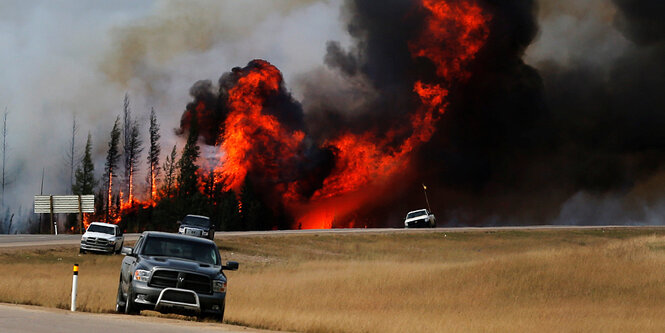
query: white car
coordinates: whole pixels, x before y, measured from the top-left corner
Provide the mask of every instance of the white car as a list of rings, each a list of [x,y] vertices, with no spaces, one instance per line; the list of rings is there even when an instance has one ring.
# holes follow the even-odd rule
[[[415,210],[408,213],[405,219],[404,224],[405,228],[418,227],[429,227],[433,228],[436,227],[436,220],[434,215],[426,209],[421,209],[419,210]]]
[[[98,222],[92,222],[88,227],[86,231],[82,236],[80,246],[80,253],[84,253],[90,251],[112,253],[120,253],[124,243],[124,238],[121,230],[118,225]]]

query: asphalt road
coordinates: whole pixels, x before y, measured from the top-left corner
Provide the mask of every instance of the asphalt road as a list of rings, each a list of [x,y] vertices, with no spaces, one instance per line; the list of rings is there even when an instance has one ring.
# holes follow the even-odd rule
[[[360,233],[389,233],[393,232],[400,233],[445,232],[495,231],[508,230],[529,230],[568,229],[572,230],[585,229],[635,228],[639,226],[564,226],[541,225],[537,226],[518,226],[496,227],[466,227],[423,229],[379,228],[335,229],[309,230],[290,230],[262,231],[216,232],[215,239],[222,239],[228,237],[261,236],[274,236],[292,234],[337,234]],[[27,235],[20,234],[16,235],[0,235],[0,248],[7,247],[23,247],[65,245],[77,245],[80,241],[81,235],[75,234],[47,235],[37,235],[31,234]],[[134,241],[138,239],[139,234],[133,233],[125,234],[125,241]],[[644,226],[650,228],[665,228],[665,226]]]
[[[108,332],[175,333],[229,332],[272,332],[263,330],[257,330],[240,326],[229,325],[211,322],[185,322],[181,320],[164,318],[140,316],[132,316],[116,314],[98,314],[66,311],[66,310],[29,306],[5,304],[0,304],[0,331],[4,333],[43,333]]]
[[[26,234],[6,235],[0,235],[0,248],[5,247],[22,247],[64,245],[80,245],[81,235],[77,234],[62,234],[58,235],[40,234]],[[138,238],[138,234],[125,234],[125,241],[134,241]]]

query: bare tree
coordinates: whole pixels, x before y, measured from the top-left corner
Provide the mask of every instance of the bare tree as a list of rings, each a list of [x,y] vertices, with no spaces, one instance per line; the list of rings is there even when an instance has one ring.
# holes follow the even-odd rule
[[[7,118],[8,112],[6,107],[3,117],[2,144],[2,178],[1,182],[2,188],[2,198],[0,204],[4,207],[5,190],[6,182],[6,172],[5,174],[6,166],[6,152],[7,144],[6,146],[7,128]]]
[[[76,147],[76,136],[78,132],[78,125],[76,119],[76,114],[73,117],[70,147],[66,155],[67,161],[67,165],[69,173],[70,179],[70,183],[68,189],[69,192],[73,188],[75,181],[75,171],[78,164],[77,160],[79,155]]]

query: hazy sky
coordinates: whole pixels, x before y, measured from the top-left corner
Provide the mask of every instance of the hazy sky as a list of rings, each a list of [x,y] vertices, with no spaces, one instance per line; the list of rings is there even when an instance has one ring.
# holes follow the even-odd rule
[[[77,145],[82,150],[87,132],[91,131],[96,158],[96,174],[101,176],[110,131],[115,117],[121,114],[124,93],[129,94],[133,116],[138,119],[146,119],[151,107],[155,107],[161,127],[163,152],[169,150],[178,140],[172,133],[187,102],[191,100],[187,92],[194,82],[203,79],[217,80],[221,74],[236,66],[244,66],[253,58],[265,58],[283,71],[288,86],[298,98],[298,76],[322,65],[326,40],[349,40],[339,17],[340,1],[222,1],[46,1],[0,1],[0,106],[8,111],[7,121],[8,133],[7,171],[11,184],[5,196],[7,203],[31,209],[33,195],[39,193],[42,169],[46,169],[44,194],[62,194],[68,188],[69,178],[65,163],[71,135],[72,117],[76,115],[79,126]]]
[[[66,155],[71,139],[72,118],[75,114],[79,123],[77,146],[81,152],[88,132],[92,133],[97,177],[101,177],[110,132],[114,119],[121,114],[124,94],[129,94],[133,116],[143,124],[143,136],[147,131],[147,117],[152,106],[156,109],[162,136],[162,152],[167,153],[179,139],[173,134],[185,106],[191,99],[187,91],[197,80],[208,79],[216,82],[222,73],[256,58],[268,60],[282,71],[287,85],[296,99],[302,101],[304,76],[322,68],[327,41],[336,40],[345,48],[352,44],[340,11],[343,0],[313,1],[296,0],[288,1],[243,0],[207,1],[113,1],[5,0],[0,2],[0,108],[7,109],[8,145],[6,169],[9,183],[4,201],[21,215],[32,212],[32,196],[39,193],[42,169],[45,168],[44,194],[64,194],[69,187],[69,174],[66,167]],[[610,0],[566,1],[543,1],[538,18],[540,29],[534,42],[526,51],[524,60],[537,68],[543,63],[554,62],[564,66],[587,64],[601,68],[615,61],[631,44],[612,26],[616,9]]]

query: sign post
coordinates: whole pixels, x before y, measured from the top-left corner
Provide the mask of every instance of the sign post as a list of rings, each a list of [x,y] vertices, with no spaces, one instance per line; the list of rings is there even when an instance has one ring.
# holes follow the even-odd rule
[[[51,233],[57,234],[57,226],[55,225],[54,214],[57,213],[78,213],[81,227],[81,233],[83,232],[82,227],[82,213],[95,213],[94,201],[95,201],[94,195],[38,195],[34,197],[34,213],[50,213],[51,217]]]

